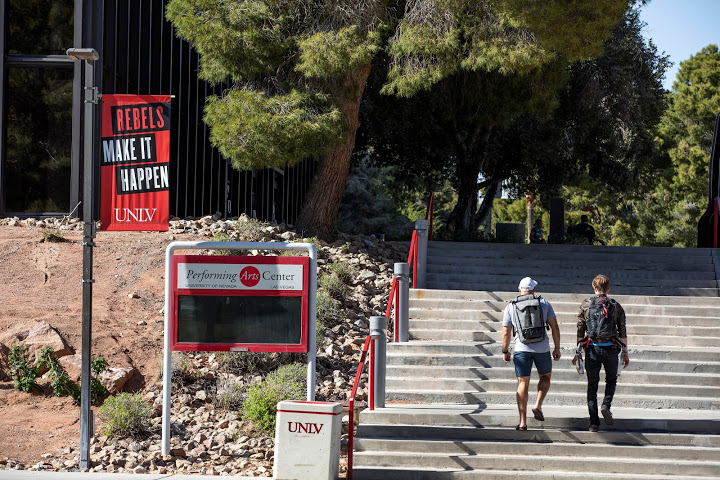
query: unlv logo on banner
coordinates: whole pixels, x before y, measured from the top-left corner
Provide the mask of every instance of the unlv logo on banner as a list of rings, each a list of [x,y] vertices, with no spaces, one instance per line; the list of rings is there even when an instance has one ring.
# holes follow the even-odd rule
[[[102,102],[101,213],[101,230],[132,230],[167,231],[169,219],[169,173],[170,95],[102,95]]]

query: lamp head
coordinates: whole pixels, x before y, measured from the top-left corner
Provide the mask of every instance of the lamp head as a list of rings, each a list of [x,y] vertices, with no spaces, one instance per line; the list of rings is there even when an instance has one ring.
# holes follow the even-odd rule
[[[66,52],[67,56],[75,60],[95,61],[99,59],[99,54],[95,49],[91,48],[69,48]]]

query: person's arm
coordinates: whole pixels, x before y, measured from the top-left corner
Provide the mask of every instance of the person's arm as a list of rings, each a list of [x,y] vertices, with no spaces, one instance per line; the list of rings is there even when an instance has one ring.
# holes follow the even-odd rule
[[[552,355],[553,359],[557,361],[561,358],[560,343],[560,332],[556,317],[554,316],[547,320],[547,324],[550,326],[554,345],[554,349]]]
[[[618,329],[618,337],[620,341],[623,345],[622,350],[622,358],[623,368],[626,368],[630,364],[629,358],[627,338],[626,323],[626,315],[623,308],[618,304],[616,305],[618,312],[616,324]]]
[[[510,355],[509,348],[510,342],[512,335],[512,326],[503,326],[502,333],[502,350],[504,361],[509,364],[510,360]]]
[[[578,321],[577,322],[576,345],[580,343],[585,337],[586,333],[586,313],[585,302],[583,302],[580,307],[577,317]],[[572,363],[574,366],[578,357],[582,360],[582,354],[580,350],[581,349],[577,349],[577,356],[573,358]]]

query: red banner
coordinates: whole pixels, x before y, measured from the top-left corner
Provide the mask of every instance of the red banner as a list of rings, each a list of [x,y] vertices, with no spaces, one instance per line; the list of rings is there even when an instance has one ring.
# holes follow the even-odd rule
[[[170,130],[170,95],[102,95],[101,204],[101,230],[167,231],[169,219],[169,152]]]

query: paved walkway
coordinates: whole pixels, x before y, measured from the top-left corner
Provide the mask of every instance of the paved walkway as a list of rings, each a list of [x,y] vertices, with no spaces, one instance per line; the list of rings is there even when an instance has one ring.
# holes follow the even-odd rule
[[[76,472],[52,472],[17,470],[0,470],[0,479],[5,480],[162,480],[204,480],[221,478],[216,475],[182,474],[143,474],[121,473],[96,473],[90,472],[86,473]],[[240,480],[261,477],[232,476],[232,478]]]

